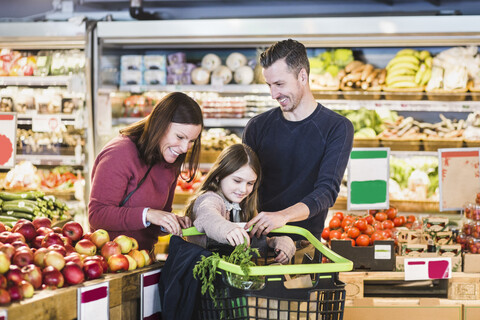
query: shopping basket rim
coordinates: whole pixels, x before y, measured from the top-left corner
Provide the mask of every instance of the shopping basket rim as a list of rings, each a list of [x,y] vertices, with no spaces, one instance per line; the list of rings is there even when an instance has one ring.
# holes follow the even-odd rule
[[[353,262],[339,255],[324,245],[306,229],[300,227],[287,225],[271,231],[273,233],[294,234],[303,236],[317,249],[333,263],[316,263],[304,264],[282,265],[253,266],[249,268],[249,276],[264,276],[273,275],[296,274],[323,273],[333,273],[351,271],[353,268]],[[240,275],[245,275],[240,266],[224,261],[226,260],[221,259],[217,267],[228,272]],[[194,226],[183,230],[182,231],[183,236],[188,236],[203,235],[204,233],[199,232]]]

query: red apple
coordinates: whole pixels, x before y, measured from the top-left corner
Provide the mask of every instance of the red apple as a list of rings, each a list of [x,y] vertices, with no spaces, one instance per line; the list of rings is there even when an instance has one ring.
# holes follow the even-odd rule
[[[50,228],[45,227],[41,227],[36,230],[37,232],[37,236],[41,236],[39,235],[46,236],[48,234],[53,232],[54,231]]]
[[[109,271],[112,272],[118,272],[127,271],[129,267],[129,263],[128,260],[125,255],[121,254],[116,254],[110,257],[109,257],[107,262],[109,267]]]
[[[82,238],[83,239],[91,240],[90,239],[90,238],[92,234],[92,232],[85,232]]]
[[[33,264],[28,264],[30,265],[24,266],[21,270],[23,279],[29,282],[33,285],[34,289],[38,289],[41,287],[42,283],[42,273],[41,269],[37,266]]]
[[[64,244],[59,233],[51,232],[50,233],[46,235],[44,239],[42,241],[42,247],[48,247],[54,244],[57,244],[63,246]]]
[[[135,270],[137,268],[137,264],[135,259],[127,254],[128,255],[123,255],[127,258],[129,265],[128,269],[129,271],[131,270]]]
[[[65,246],[68,245],[73,245],[73,243],[71,239],[63,235],[61,235],[61,238]]]
[[[92,233],[90,237],[90,240],[96,245],[98,249],[101,249],[105,243],[109,242],[111,240],[107,231],[103,229],[98,229]]]
[[[7,289],[9,294],[12,301],[18,301],[22,299],[23,298],[22,291],[19,285],[21,283],[19,283],[11,286]]]
[[[141,268],[145,266],[145,260],[144,256],[139,250],[135,249],[134,249],[127,254],[134,259],[135,259],[138,268]]]
[[[44,263],[45,267],[52,266],[61,271],[65,264],[65,260],[63,256],[59,253],[55,251],[50,251],[45,254],[44,259]]]
[[[67,262],[65,266],[62,271],[65,281],[66,282],[71,285],[81,284],[84,280],[84,273],[82,268],[78,265],[73,262]]]
[[[45,237],[44,235],[37,235],[33,241],[31,242],[31,246],[35,248],[37,248],[37,249],[42,247],[42,242]]]
[[[75,248],[71,245],[67,244],[66,246],[65,244],[65,248],[67,255],[71,253],[76,253],[76,252]]]
[[[7,281],[6,277],[2,274],[0,274],[0,288],[6,289],[7,287]]]
[[[120,235],[115,238],[114,241],[120,245],[121,252],[122,254],[126,254],[131,251],[132,247],[132,242],[131,238],[125,235]]]
[[[48,287],[54,288],[55,287],[59,288],[63,287],[64,283],[64,278],[61,272],[54,267],[52,266],[48,266],[42,271],[43,277],[43,284],[44,284]]]
[[[91,260],[84,262],[83,270],[87,279],[91,280],[92,279],[96,279],[102,276],[103,272],[103,269],[99,261]]]
[[[12,243],[16,241],[20,241],[25,242],[25,239],[23,235],[19,233],[15,232],[11,232],[7,237],[5,241],[5,243]]]
[[[57,226],[56,227],[52,227],[53,232],[60,234],[62,234],[62,228],[61,228]]]
[[[21,270],[18,266],[14,265],[10,265],[9,270],[5,275],[7,279],[8,284],[16,284],[20,283],[23,279]]]
[[[52,222],[49,218],[45,217],[36,217],[32,222],[37,230],[42,227],[51,228]]]
[[[152,260],[147,250],[144,249],[139,251],[143,254],[145,261],[145,266],[147,266],[151,264],[152,264]]]
[[[0,288],[0,305],[5,305],[10,303],[11,301],[10,295],[8,291],[4,288]]]
[[[0,232],[0,242],[2,243],[6,243],[6,240],[8,236],[9,236],[11,232],[9,231],[2,231],[4,232]]]
[[[108,262],[108,259],[112,256],[117,254],[121,254],[121,249],[118,243],[117,243],[113,241],[109,241],[103,245],[101,250],[101,254]]]
[[[2,275],[9,270],[10,266],[10,258],[4,252],[0,252],[0,274],[2,274]]]
[[[6,231],[6,227],[4,223],[2,222],[0,222],[0,232]]]
[[[29,282],[24,280],[20,282],[19,286],[21,290],[23,298],[29,298],[33,297],[34,293],[34,288],[32,284]]]
[[[73,253],[66,256],[65,259],[66,264],[70,262],[72,262],[78,265],[82,268],[84,263],[81,258],[79,254],[75,253]]]
[[[66,256],[67,253],[65,247],[62,246],[57,244],[54,244],[46,248],[50,251],[55,251],[59,253],[63,256]]]
[[[135,238],[131,237],[130,238],[132,241],[132,246],[131,250],[138,250],[139,248],[138,242]]]
[[[107,273],[108,271],[108,264],[106,260],[103,256],[99,255],[94,255],[96,256],[91,256],[87,257],[84,259],[84,263],[88,261],[95,261],[99,262],[103,269],[103,273]]]
[[[76,243],[75,248],[76,251],[81,254],[85,254],[91,256],[95,255],[96,253],[97,247],[91,241],[86,239],[82,239]]]
[[[12,244],[4,244],[4,245],[0,247],[0,252],[2,252],[10,259],[12,258],[14,253],[15,253],[16,249],[14,248]]]
[[[31,221],[25,220],[24,222],[20,223],[17,222],[13,228],[12,227],[12,232],[17,232],[23,235],[25,239],[26,242],[31,242],[37,235],[36,229],[32,222]]]
[[[11,244],[16,250],[20,248],[20,247],[24,247],[29,248],[27,244],[26,243],[19,240],[12,242]]]
[[[31,250],[26,248],[25,249],[21,248],[23,249],[16,250],[16,251],[12,258],[12,263],[20,267],[26,266],[27,265],[33,263],[34,259],[34,255]]]
[[[49,252],[50,251],[46,248],[39,248],[34,254],[34,264],[37,266],[41,268],[44,268],[45,266],[44,261],[44,257],[47,252]]]
[[[81,239],[83,235],[83,228],[80,223],[74,221],[70,221],[65,224],[62,228],[62,234],[70,239],[74,242],[75,242]]]

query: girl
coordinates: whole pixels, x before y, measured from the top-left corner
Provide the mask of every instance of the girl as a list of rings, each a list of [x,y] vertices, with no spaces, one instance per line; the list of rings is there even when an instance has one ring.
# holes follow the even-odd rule
[[[259,182],[261,178],[261,168],[257,156],[248,146],[241,144],[235,144],[222,151],[197,193],[188,204],[186,211],[186,216],[193,220],[193,224],[200,232],[204,232],[207,236],[199,236],[189,237],[189,241],[206,248],[207,237],[221,243],[236,246],[245,242],[250,243],[250,237],[243,227],[234,222],[248,222],[257,212],[257,191]],[[284,264],[289,262],[295,252],[295,245],[288,236],[267,238],[268,247],[274,248],[277,254],[276,261]]]

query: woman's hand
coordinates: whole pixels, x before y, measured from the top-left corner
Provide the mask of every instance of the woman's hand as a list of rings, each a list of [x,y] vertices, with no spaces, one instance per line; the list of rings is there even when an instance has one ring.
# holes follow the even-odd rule
[[[249,247],[250,243],[250,238],[247,232],[243,228],[239,227],[237,227],[230,231],[226,236],[226,238],[230,245],[235,246],[239,245],[245,242],[246,240],[246,242]]]
[[[151,223],[162,227],[169,233],[175,235],[182,236],[181,228],[182,228],[177,218],[177,216],[173,213],[163,211],[154,209],[148,209],[146,216],[146,220]]]
[[[186,216],[180,216],[176,215],[177,220],[179,223],[182,229],[184,229],[188,228],[192,226],[192,222],[190,218]]]

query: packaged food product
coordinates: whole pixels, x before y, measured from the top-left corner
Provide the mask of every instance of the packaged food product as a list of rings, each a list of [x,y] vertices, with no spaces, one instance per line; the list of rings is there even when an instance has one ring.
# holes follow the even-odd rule
[[[85,64],[85,55],[83,51],[77,50],[71,50],[67,52],[67,56],[65,64],[65,68],[67,73],[78,73],[84,70]]]
[[[465,218],[477,221],[480,221],[480,205],[479,205],[476,203],[469,203],[464,206],[464,214]]]
[[[166,83],[166,72],[163,70],[146,70],[144,73],[144,80],[145,84],[150,85],[165,85]]]
[[[144,59],[144,66],[146,70],[165,70],[166,68],[166,56],[164,55],[145,55],[143,59]]]
[[[131,93],[127,92],[113,92],[111,93],[110,94],[110,103],[112,111],[112,117],[116,118],[125,116],[125,107],[124,103],[125,99],[129,97]]]
[[[121,65],[121,70],[124,71],[129,70],[142,71],[143,69],[143,56],[141,55],[123,55],[122,54],[120,63]]]
[[[121,77],[120,75],[121,81],[121,85],[142,85],[143,83],[143,75],[142,71],[136,70],[125,70],[121,72]]]
[[[19,113],[27,113],[31,114],[37,112],[36,105],[36,101],[35,97],[34,90],[30,88],[25,88],[20,90],[19,90],[15,97],[15,111]]]
[[[52,56],[50,71],[51,75],[62,75],[66,74],[67,69],[66,68],[66,57],[63,51],[55,51]]]
[[[468,236],[471,236],[475,238],[479,238],[480,240],[480,221],[469,220],[469,221],[464,222],[463,227],[463,233]]]
[[[52,57],[52,52],[50,51],[39,51],[37,55],[36,64],[36,68],[34,71],[34,75],[37,76],[45,76],[49,75],[51,65]]]
[[[170,54],[167,57],[169,65],[176,64],[184,63],[187,61],[186,58],[186,54],[183,52],[178,52]]]

